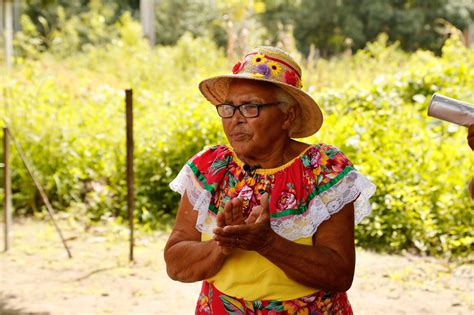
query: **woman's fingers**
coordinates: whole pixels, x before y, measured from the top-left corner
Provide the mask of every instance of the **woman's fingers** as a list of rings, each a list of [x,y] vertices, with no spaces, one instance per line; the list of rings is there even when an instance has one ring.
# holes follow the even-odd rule
[[[269,198],[268,194],[263,194],[260,200],[260,205],[253,208],[248,218],[244,221],[242,213],[243,200],[239,198],[232,199],[225,204],[224,213],[217,217],[217,227],[213,231],[213,239],[222,247],[223,253],[231,253],[233,249],[237,248],[245,250],[251,250],[258,251],[268,247],[276,235],[271,229],[269,219],[270,215],[269,206]],[[225,225],[221,225],[222,221],[224,221]]]
[[[224,222],[225,222],[224,226],[231,225],[232,223],[232,217],[233,207],[232,200],[229,200],[225,203],[224,208]]]
[[[242,212],[243,202],[242,198],[238,197],[239,198],[232,199],[232,225],[243,224],[244,222],[243,214]]]
[[[261,212],[257,220],[255,221],[258,223],[263,221],[267,219],[269,219],[270,215],[269,206],[269,196],[266,192],[265,194],[263,194],[260,200],[261,206]]]
[[[222,212],[218,214],[216,218],[216,222],[218,227],[224,227],[226,225],[225,222],[225,214],[226,213]]]
[[[264,194],[263,194],[260,200],[260,205],[258,206],[253,207],[251,212],[248,217],[245,221],[246,224],[251,224],[261,222],[266,219],[269,218],[269,205],[268,194],[266,193]]]
[[[224,206],[224,210],[223,214],[224,220],[224,225],[219,225],[220,222],[218,220],[218,226],[222,227],[224,227],[222,226],[243,224],[244,220],[242,212],[243,200],[239,197],[227,201]],[[219,220],[219,215],[218,218]]]
[[[232,226],[218,227],[213,230],[214,235],[219,237],[220,238],[229,238],[229,239],[243,235],[247,233],[248,229],[246,225],[236,225]]]
[[[262,220],[262,222],[253,224],[239,225],[227,226],[223,228],[215,228],[213,238],[221,246],[235,248],[239,248],[245,250],[253,250],[258,251],[265,247],[267,247],[275,235],[271,228],[268,220]]]
[[[214,236],[213,234],[213,239],[217,241],[221,246],[228,246],[235,247],[236,243],[236,241],[240,239],[241,235],[243,235],[248,232],[243,229],[245,226],[243,225],[239,226],[233,225],[235,226],[227,226],[224,228],[216,228],[213,230]]]
[[[251,212],[245,221],[246,224],[252,224],[256,222],[260,215],[262,211],[262,206],[254,206]]]

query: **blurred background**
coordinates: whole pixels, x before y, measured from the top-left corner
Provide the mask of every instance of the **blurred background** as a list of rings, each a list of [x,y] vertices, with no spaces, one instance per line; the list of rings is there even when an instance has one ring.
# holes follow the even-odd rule
[[[251,1],[221,0],[1,0],[0,8],[0,125],[8,127],[25,152],[55,209],[70,219],[88,225],[103,221],[121,223],[127,221],[125,166],[125,128],[124,89],[134,89],[136,224],[143,230],[170,230],[180,196],[167,187],[188,158],[205,146],[226,141],[215,111],[198,92],[197,83],[212,75],[229,72],[242,54],[256,45],[276,45],[289,51],[303,66],[303,88],[315,98],[323,109],[325,123],[317,134],[305,140],[311,143],[326,142],[337,146],[378,186],[373,201],[373,214],[356,228],[358,246],[383,252],[398,253],[403,251],[472,261],[473,235],[473,204],[468,195],[467,186],[473,172],[474,157],[466,141],[467,128],[427,117],[426,112],[431,95],[435,92],[474,104],[474,2],[470,0],[287,0],[255,0]],[[18,154],[12,151],[11,158],[14,217],[33,216],[42,218],[47,211]]]

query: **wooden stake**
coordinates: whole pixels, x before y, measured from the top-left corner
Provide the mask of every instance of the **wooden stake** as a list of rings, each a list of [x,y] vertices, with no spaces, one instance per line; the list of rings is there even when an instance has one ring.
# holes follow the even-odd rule
[[[40,194],[45,205],[46,205],[47,211],[54,225],[56,230],[59,235],[66,250],[69,258],[73,258],[60,229],[55,220],[54,215],[55,212],[42,186],[39,181],[36,177],[23,152],[20,146],[11,132],[8,129],[8,133],[11,139],[14,144],[21,159],[28,172]]]
[[[127,167],[126,171],[127,187],[127,203],[129,220],[130,234],[130,247],[129,260],[134,262],[134,166],[133,162],[134,156],[133,122],[133,90],[128,89],[125,90],[126,116],[126,153]]]
[[[3,131],[4,135],[3,148],[4,158],[3,156],[4,166],[4,251],[8,251],[10,248],[10,243],[11,239],[10,235],[12,219],[12,213],[11,190],[11,176],[9,160],[9,135],[8,128],[4,126]]]

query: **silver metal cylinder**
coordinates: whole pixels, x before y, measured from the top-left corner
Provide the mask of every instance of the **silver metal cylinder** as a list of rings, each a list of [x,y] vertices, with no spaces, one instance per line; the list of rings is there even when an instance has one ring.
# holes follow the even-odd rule
[[[474,124],[474,105],[451,98],[445,96],[440,94],[435,93],[432,97],[430,103],[428,107],[428,116],[434,117],[443,120],[467,127]]]

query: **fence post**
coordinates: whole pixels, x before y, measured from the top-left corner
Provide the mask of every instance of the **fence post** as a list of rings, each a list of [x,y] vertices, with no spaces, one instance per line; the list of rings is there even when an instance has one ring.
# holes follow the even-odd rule
[[[10,233],[12,220],[12,216],[11,187],[11,176],[9,160],[9,136],[8,127],[3,127],[4,138],[3,145],[3,149],[4,175],[4,250],[8,251],[10,247]]]
[[[127,204],[129,220],[130,236],[130,247],[129,260],[134,262],[134,253],[133,255],[134,247],[134,159],[134,150],[133,127],[133,90],[128,88],[125,92],[126,114],[126,156],[127,166],[126,170],[127,184]]]

